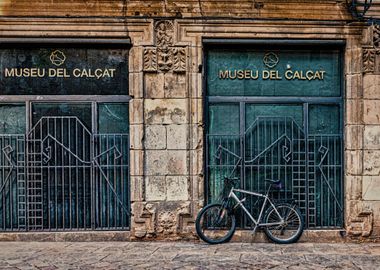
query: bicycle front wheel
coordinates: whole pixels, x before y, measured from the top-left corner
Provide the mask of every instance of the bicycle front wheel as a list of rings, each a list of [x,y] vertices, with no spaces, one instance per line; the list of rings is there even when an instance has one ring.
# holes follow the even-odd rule
[[[196,231],[199,237],[204,241],[210,244],[217,244],[227,242],[231,239],[235,231],[236,227],[236,223],[235,216],[229,211],[220,204],[216,203],[214,204],[210,204],[204,207],[199,213],[196,219]]]
[[[276,205],[276,209],[272,207],[269,208],[264,218],[264,223],[270,224],[273,223],[273,225],[268,225],[264,227],[264,231],[268,238],[272,240],[273,242],[281,244],[287,244],[296,242],[300,237],[302,235],[304,224],[301,214],[297,206],[283,203]],[[281,223],[281,217],[284,220]]]

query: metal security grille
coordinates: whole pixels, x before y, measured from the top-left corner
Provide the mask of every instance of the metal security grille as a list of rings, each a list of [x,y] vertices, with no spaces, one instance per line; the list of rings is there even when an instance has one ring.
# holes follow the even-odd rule
[[[129,175],[128,171],[129,159],[129,143],[128,134],[93,134],[77,117],[65,116],[57,117],[41,117],[26,135],[0,135],[1,160],[0,167],[0,197],[2,201],[0,212],[0,229],[4,231],[9,230],[70,230],[89,229],[112,230],[129,228]]]
[[[241,178],[241,184],[245,189],[262,192],[267,189],[265,179],[281,179],[285,184],[285,190],[272,195],[282,200],[294,200],[298,202],[303,214],[308,228],[339,228],[343,226],[342,161],[342,134],[309,134],[310,125],[307,120],[300,124],[294,118],[286,116],[257,116],[254,121],[245,123],[247,119],[240,112],[240,133],[236,135],[226,135],[210,134],[206,135],[207,154],[206,163],[208,182],[208,197],[210,201],[214,200],[220,192],[223,177],[232,173]],[[255,209],[255,201],[247,201],[248,208]],[[242,220],[241,227],[247,228],[251,226],[246,220]],[[309,120],[307,103],[304,117]]]

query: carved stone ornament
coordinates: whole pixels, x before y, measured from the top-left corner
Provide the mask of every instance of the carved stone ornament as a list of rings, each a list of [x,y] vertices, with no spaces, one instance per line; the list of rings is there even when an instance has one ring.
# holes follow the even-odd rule
[[[380,26],[378,25],[373,25],[367,30],[371,32],[371,44],[363,46],[363,54],[362,59],[363,65],[362,69],[363,73],[374,73],[379,74],[380,72]]]
[[[184,48],[179,48],[177,47],[173,49],[173,66],[174,64],[173,70],[176,72],[185,72],[186,70],[186,49]]]
[[[173,23],[173,22],[166,20],[165,21],[161,21],[157,22],[155,26],[156,40],[156,45],[159,47],[166,48],[173,45],[174,28]]]
[[[373,24],[373,45],[375,48],[376,49],[380,49],[380,26],[375,24],[374,26]]]
[[[176,219],[174,214],[172,212],[164,211],[165,212],[161,212],[158,216],[158,227],[157,231],[160,233],[166,234],[170,234],[175,232]]]
[[[347,231],[348,235],[356,237],[368,237],[371,235],[373,228],[373,211],[368,209],[367,210],[363,210],[357,214],[357,217],[349,219],[349,224],[347,227]]]
[[[161,71],[168,71],[172,69],[173,63],[173,59],[172,61],[173,56],[172,51],[171,49],[163,48],[158,48],[158,69]]]
[[[134,233],[133,234],[135,238],[153,237],[155,234],[155,223],[157,211],[156,205],[151,203],[141,202],[136,202],[132,204],[132,212],[134,213],[134,217],[133,222],[134,222],[133,229]]]
[[[144,50],[144,54],[143,58],[144,62],[144,71],[150,72],[151,71],[157,71],[157,52],[156,48],[145,48]]]
[[[366,73],[370,73],[375,71],[375,63],[376,53],[374,49],[363,49],[363,72]]]
[[[154,29],[155,31],[155,39],[157,47],[145,48],[143,58],[144,62],[143,66],[145,72],[171,72],[169,71],[178,72],[186,72],[186,47],[173,46],[174,34],[174,25],[172,21],[166,20],[156,22]]]

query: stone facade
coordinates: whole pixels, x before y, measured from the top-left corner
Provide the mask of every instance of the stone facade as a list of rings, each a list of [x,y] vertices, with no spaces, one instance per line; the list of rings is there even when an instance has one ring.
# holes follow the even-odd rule
[[[353,22],[346,6],[346,1],[247,1],[134,1],[36,1],[36,5],[30,6],[29,1],[12,1],[0,3],[0,34],[2,39],[23,38],[39,38],[43,44],[45,38],[86,38],[117,39],[130,38],[132,43],[129,59],[130,119],[130,128],[131,230],[130,234],[132,239],[195,239],[194,226],[195,216],[204,203],[204,129],[202,69],[204,65],[202,38],[219,38],[345,40],[346,44],[344,61],[345,83],[345,113],[344,119],[345,141],[344,181],[345,191],[345,229],[350,237],[380,237],[380,38],[380,28]]]
[[[144,122],[144,133],[143,144],[145,149],[143,175],[145,190],[145,197],[133,203],[134,215],[139,216],[138,221],[132,220],[132,233],[136,238],[151,237],[177,237],[183,234],[189,237],[188,232],[192,231],[187,219],[191,220],[197,200],[190,196],[193,186],[191,185],[197,175],[192,175],[190,161],[191,156],[190,139],[190,127],[192,122],[191,111],[191,102],[189,98],[187,70],[188,58],[188,46],[179,45],[176,39],[175,32],[177,25],[174,20],[159,20],[152,23],[153,43],[142,47],[142,75],[143,101],[142,122]]]
[[[349,235],[366,237],[371,236],[379,236],[380,216],[380,195],[378,187],[380,183],[379,157],[380,149],[380,126],[379,115],[380,111],[379,102],[379,84],[377,81],[380,75],[379,70],[379,26],[373,25],[363,30],[363,39],[361,43],[362,51],[361,68],[360,72],[355,77],[357,91],[355,95],[347,96],[347,104],[351,103],[353,107],[347,106],[347,115],[351,114],[346,123],[347,147],[353,169],[346,171],[346,201],[347,231]],[[347,168],[351,162],[347,159]],[[355,131],[349,132],[350,129]]]

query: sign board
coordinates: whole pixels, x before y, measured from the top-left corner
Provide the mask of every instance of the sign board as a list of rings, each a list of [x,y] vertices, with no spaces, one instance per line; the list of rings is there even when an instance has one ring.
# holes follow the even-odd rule
[[[0,49],[0,95],[128,95],[128,50],[124,49],[77,48],[35,48],[29,49],[11,48]]]
[[[339,51],[294,51],[288,50],[266,51],[244,50],[212,50],[208,52],[207,65],[207,85],[208,95],[217,96],[323,96],[327,97],[332,96],[340,96],[341,86],[340,55]]]

